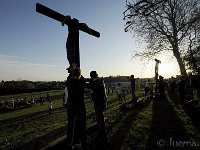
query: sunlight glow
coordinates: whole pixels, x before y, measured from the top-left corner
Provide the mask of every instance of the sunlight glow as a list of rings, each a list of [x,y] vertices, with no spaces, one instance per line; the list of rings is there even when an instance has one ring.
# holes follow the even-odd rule
[[[180,74],[178,65],[174,59],[169,59],[162,57],[161,57],[157,59],[161,60],[161,64],[159,64],[159,75],[163,76],[165,78],[170,78],[171,76],[175,76]],[[144,65],[140,65],[140,70],[143,70],[141,71],[140,72],[140,77],[149,78],[151,78],[155,76],[155,61],[153,60],[149,61],[148,63],[144,63]]]
[[[177,65],[178,64],[172,63],[162,62],[160,65],[159,74],[166,78],[168,78],[172,76],[176,76],[177,75],[181,73],[179,73],[179,69]]]

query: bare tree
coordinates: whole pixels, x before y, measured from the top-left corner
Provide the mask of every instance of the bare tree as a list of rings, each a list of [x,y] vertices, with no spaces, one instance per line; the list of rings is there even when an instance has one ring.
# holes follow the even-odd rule
[[[197,38],[196,38],[191,39],[190,37],[190,42],[187,53],[185,55],[184,59],[186,63],[186,67],[187,67],[195,74],[196,74],[200,75],[200,40],[197,36]]]
[[[194,49],[190,49],[187,54],[186,54],[184,58],[185,58],[186,64],[187,67],[195,74],[196,74],[200,75],[200,46],[199,46]]]
[[[150,57],[162,52],[168,51],[172,52],[173,56],[175,57],[177,61],[182,75],[187,75],[183,58],[184,54],[188,51],[189,46],[191,42],[191,36],[194,42],[196,40],[194,39],[200,35],[200,31],[198,31],[200,20],[200,0],[136,0],[135,2],[131,2],[127,1],[126,3],[127,9],[124,13],[124,18],[126,21],[126,26],[125,31],[132,31],[136,35],[142,37],[147,44],[146,50],[135,54],[135,56]]]

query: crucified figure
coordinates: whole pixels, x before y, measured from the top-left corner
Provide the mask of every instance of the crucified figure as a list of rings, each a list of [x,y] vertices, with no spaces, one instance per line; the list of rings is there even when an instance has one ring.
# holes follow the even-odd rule
[[[36,5],[36,11],[42,14],[60,22],[61,22],[62,26],[67,25],[68,27],[68,35],[66,44],[67,58],[69,62],[69,68],[73,68],[75,64],[76,67],[80,67],[80,62],[79,45],[79,31],[82,31],[96,37],[100,37],[100,33],[94,30],[89,27],[84,23],[80,23],[78,19],[75,18],[71,19],[71,17],[69,15],[65,16],[49,8],[38,3]]]

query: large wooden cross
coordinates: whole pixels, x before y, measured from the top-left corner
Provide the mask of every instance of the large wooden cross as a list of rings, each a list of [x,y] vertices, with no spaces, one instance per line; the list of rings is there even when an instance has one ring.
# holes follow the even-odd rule
[[[84,23],[79,23],[79,20],[75,19],[74,17],[72,20],[70,16],[65,16],[49,8],[38,3],[36,5],[36,12],[40,13],[51,18],[56,20],[62,23],[62,25],[66,24],[68,27],[68,35],[66,43],[67,57],[68,60],[70,65],[69,68],[76,64],[77,67],[80,67],[80,61],[79,44],[79,30],[83,31],[83,32],[87,33],[96,37],[100,37],[100,33],[90,28]]]
[[[162,62],[160,60],[156,59],[154,59],[156,63],[155,64],[155,84],[156,82],[155,89],[155,97],[157,95],[158,87],[158,77],[159,73],[158,75],[159,68],[159,64]]]

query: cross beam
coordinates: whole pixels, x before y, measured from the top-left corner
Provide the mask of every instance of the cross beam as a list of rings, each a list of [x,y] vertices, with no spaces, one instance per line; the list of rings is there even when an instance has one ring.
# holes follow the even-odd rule
[[[65,18],[65,16],[45,6],[38,3],[36,3],[36,12],[40,13],[51,18],[60,22],[62,22]],[[79,30],[80,30],[87,33],[92,35],[96,37],[100,37],[100,33],[90,28],[85,26],[87,24],[83,23],[79,23]],[[71,21],[71,19],[67,20],[66,20],[65,24],[68,25],[70,25]]]
[[[68,27],[68,36],[66,44],[67,54],[67,58],[69,62],[70,66],[69,68],[74,66],[75,63],[77,67],[80,67],[79,41],[79,30],[83,31],[83,32],[87,33],[96,37],[100,37],[100,33],[90,28],[84,23],[79,23],[79,20],[75,19],[74,17],[72,20],[70,16],[65,16],[45,6],[38,3],[36,3],[36,12],[37,12],[49,17],[62,23],[62,25],[66,24]]]

